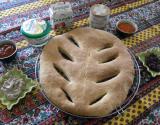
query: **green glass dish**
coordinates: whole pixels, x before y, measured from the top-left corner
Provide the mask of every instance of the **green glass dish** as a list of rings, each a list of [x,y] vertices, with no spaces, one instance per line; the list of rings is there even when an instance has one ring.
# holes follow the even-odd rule
[[[160,72],[156,72],[150,69],[146,64],[145,60],[147,56],[151,53],[153,53],[158,56],[160,56],[160,48],[159,47],[156,47],[152,48],[138,54],[137,55],[139,59],[147,69],[147,71],[153,76],[151,77],[155,77],[159,75],[160,75]]]
[[[13,100],[8,100],[6,96],[3,92],[4,91],[0,91],[0,99],[3,105],[7,106],[7,109],[10,110],[11,110],[14,105],[18,104],[18,103],[20,100],[21,99],[25,97],[27,93],[31,92],[32,89],[37,86],[37,82],[32,80],[33,79],[28,78],[22,71],[17,69],[18,68],[13,68],[13,69],[8,71],[4,76],[0,77],[0,85],[1,87],[4,82],[5,81],[10,78],[19,78],[23,79],[24,83],[25,81],[25,85],[23,89],[23,90],[17,98]]]

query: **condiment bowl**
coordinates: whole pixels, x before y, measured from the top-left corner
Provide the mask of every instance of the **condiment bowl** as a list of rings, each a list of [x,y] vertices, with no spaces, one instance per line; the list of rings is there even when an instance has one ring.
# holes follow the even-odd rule
[[[16,44],[12,41],[8,40],[2,40],[4,41],[0,41],[0,61],[6,62],[10,62],[11,60],[15,58],[17,50]],[[10,48],[9,48],[5,49],[7,48],[3,49],[1,48],[5,46],[6,45],[10,46]],[[6,54],[1,54],[4,53]]]
[[[130,35],[138,31],[138,27],[137,24],[130,20],[119,20],[116,24],[116,29],[118,33],[125,35]]]

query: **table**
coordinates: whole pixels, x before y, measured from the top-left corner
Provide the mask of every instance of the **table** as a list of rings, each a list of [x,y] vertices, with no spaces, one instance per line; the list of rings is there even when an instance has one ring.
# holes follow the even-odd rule
[[[128,124],[137,125],[156,125],[160,124],[160,77],[158,76],[153,78],[146,70],[139,60],[138,60],[141,70],[141,81],[140,86],[138,92],[135,97],[132,101],[130,105],[119,115],[115,115],[110,117],[106,117],[97,119],[86,119],[74,117],[66,114],[58,110],[47,101],[38,88],[35,89],[24,98],[20,101],[18,105],[14,106],[12,110],[7,110],[6,107],[0,104],[0,124],[16,125],[20,125],[24,124],[29,125],[33,124],[48,125],[54,124],[57,125],[99,125],[103,124],[108,125],[124,125]],[[74,23],[72,28],[68,29],[64,29],[56,32],[52,31],[51,34],[53,36],[63,33],[75,28],[80,27],[87,26],[88,24],[89,6],[98,3],[102,3],[107,5],[111,9],[110,26],[109,31],[116,35],[115,28],[115,24],[119,19],[123,19],[125,18],[134,20],[134,22],[138,24],[139,29],[137,33],[129,37],[123,38],[122,41],[129,49],[133,51],[135,55],[149,48],[160,45],[160,0],[92,0],[85,0],[86,6],[83,0],[66,0],[71,2],[74,12]],[[0,4],[0,40],[9,39],[15,41],[18,48],[17,56],[15,60],[8,64],[3,64],[4,68],[9,70],[14,67],[18,67],[20,69],[31,78],[35,80],[35,64],[37,57],[41,51],[41,48],[35,48],[28,46],[28,42],[24,38],[19,32],[20,24],[24,21],[31,18],[39,17],[48,20],[49,18],[48,9],[51,3],[54,3],[60,0],[3,0]],[[3,75],[4,71],[0,68],[0,74]]]

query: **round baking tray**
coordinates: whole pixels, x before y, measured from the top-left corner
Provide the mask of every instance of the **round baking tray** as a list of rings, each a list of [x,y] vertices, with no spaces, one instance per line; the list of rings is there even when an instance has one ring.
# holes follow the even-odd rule
[[[134,98],[138,91],[140,83],[141,78],[140,74],[140,70],[139,65],[136,59],[136,58],[131,50],[128,50],[128,51],[130,54],[134,63],[135,73],[135,75],[133,83],[129,91],[126,99],[121,106],[118,107],[109,114],[104,116],[81,116],[72,114],[61,109],[54,105],[48,98],[43,90],[42,86],[40,85],[42,84],[39,84],[40,88],[41,91],[44,96],[57,110],[56,109],[57,113],[60,111],[64,112],[70,115],[82,118],[95,118],[110,117],[114,115],[119,115],[124,112],[124,111],[129,105]],[[39,72],[40,66],[39,62],[40,58],[40,53],[37,57],[37,59],[35,65],[35,78],[38,82],[39,80]]]

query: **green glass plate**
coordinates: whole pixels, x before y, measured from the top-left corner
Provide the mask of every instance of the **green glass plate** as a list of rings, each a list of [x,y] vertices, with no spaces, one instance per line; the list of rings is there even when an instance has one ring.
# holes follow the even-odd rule
[[[152,76],[153,77],[157,77],[155,76],[160,75],[160,72],[156,72],[150,69],[146,64],[145,59],[150,53],[154,53],[155,55],[160,56],[160,48],[159,47],[155,47],[153,48],[152,48],[138,54],[137,55],[139,59],[147,69],[148,73],[149,71],[150,73]]]
[[[25,82],[25,86],[23,90],[20,94],[19,97],[14,100],[8,100],[5,94],[1,91],[0,92],[0,99],[3,105],[7,106],[8,111],[9,110],[20,101],[20,99],[24,98],[28,92],[32,92],[31,91],[35,86],[36,88],[37,83],[38,82],[34,81],[26,76],[22,71],[15,68],[11,69],[13,70],[8,71],[5,75],[0,78],[0,85],[1,87],[5,80],[6,80],[12,77],[16,78],[20,78],[24,80]]]

